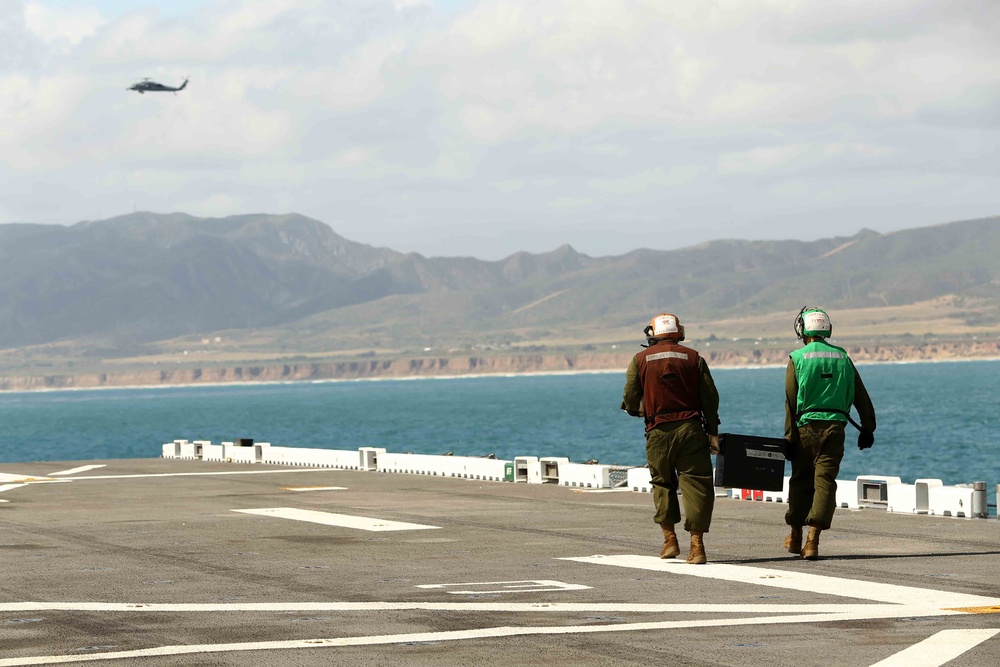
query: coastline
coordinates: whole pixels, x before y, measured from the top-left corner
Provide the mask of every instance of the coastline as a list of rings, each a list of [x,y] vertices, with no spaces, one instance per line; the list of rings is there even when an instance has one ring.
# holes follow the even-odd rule
[[[236,365],[227,367],[162,369],[112,373],[87,373],[75,375],[42,375],[0,376],[0,393],[10,393],[139,388],[242,386],[396,380],[445,379],[623,373],[635,352],[612,353],[534,354],[522,355],[368,359],[361,361],[291,364]],[[971,343],[934,343],[899,346],[871,345],[843,345],[857,365],[1000,361],[1000,342],[975,342]],[[713,369],[784,368],[790,349],[714,350],[706,348],[698,350]]]

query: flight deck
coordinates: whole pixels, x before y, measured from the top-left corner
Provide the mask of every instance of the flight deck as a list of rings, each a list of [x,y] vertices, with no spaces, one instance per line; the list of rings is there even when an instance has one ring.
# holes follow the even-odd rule
[[[687,565],[685,533],[679,559],[659,560],[661,533],[652,520],[652,497],[626,489],[608,489],[286,465],[169,459],[136,459],[86,462],[2,464],[0,471],[0,569],[0,666],[82,663],[120,665],[581,665],[838,665],[843,666],[1000,665],[1000,521],[838,508],[832,530],[823,533],[820,561],[803,561],[783,550],[785,504],[717,498],[711,531],[705,536],[708,565]]]

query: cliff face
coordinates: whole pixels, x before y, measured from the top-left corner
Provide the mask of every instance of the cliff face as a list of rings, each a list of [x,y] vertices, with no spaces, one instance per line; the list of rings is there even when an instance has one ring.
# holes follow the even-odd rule
[[[625,369],[631,358],[630,354],[538,355],[496,357],[440,357],[352,361],[348,362],[219,367],[69,375],[0,376],[0,390],[27,390],[192,384],[213,384],[239,382],[273,382],[449,376],[481,374],[507,374],[582,370]]]
[[[540,354],[480,357],[476,356],[370,360],[344,362],[198,368],[70,375],[0,376],[0,391],[50,390],[54,389],[233,383],[457,376],[487,374],[505,374],[616,370],[624,371],[633,356],[632,352],[616,353],[588,353],[561,355]],[[846,347],[852,357],[857,363],[933,361],[1000,358],[1000,340],[970,343],[936,343],[890,346],[873,345]],[[790,349],[766,349],[713,351],[707,348],[700,351],[711,367],[766,366],[785,365]]]
[[[853,360],[858,363],[919,362],[964,360],[969,359],[993,359],[1000,358],[1000,341],[978,341],[980,342],[926,343],[899,345],[880,345],[876,344],[844,346]],[[786,365],[789,353],[796,348],[790,347],[786,349],[773,349],[742,351],[726,351],[717,353],[707,350],[699,350],[711,365],[720,367],[745,366]]]

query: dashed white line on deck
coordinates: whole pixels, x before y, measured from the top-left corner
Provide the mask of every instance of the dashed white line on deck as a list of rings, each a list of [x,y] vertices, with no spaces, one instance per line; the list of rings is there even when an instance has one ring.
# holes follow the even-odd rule
[[[49,473],[49,476],[66,476],[101,468],[105,467],[107,464],[95,464],[91,465],[87,465],[74,468],[57,472]]]
[[[436,529],[440,527],[358,516],[347,515],[285,507],[275,508],[243,509],[231,510],[235,512],[308,522],[332,526],[377,532]]]
[[[876,663],[871,667],[939,667],[957,658],[978,645],[1000,633],[1000,630],[973,630],[944,630],[882,661]]]

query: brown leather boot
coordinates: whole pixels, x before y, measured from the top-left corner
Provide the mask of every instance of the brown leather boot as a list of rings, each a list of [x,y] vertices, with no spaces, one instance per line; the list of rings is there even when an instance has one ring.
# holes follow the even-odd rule
[[[688,564],[705,564],[707,561],[703,540],[703,531],[697,530],[691,530],[691,545],[687,561]]]
[[[790,533],[784,540],[784,548],[790,553],[800,555],[802,550],[802,527],[792,526]]]
[[[680,551],[674,527],[674,524],[660,524],[664,539],[663,546],[660,555],[661,559],[673,558],[679,555]]]
[[[801,552],[802,558],[806,560],[817,560],[819,556],[819,539],[821,531],[822,530],[811,525],[808,536]]]

